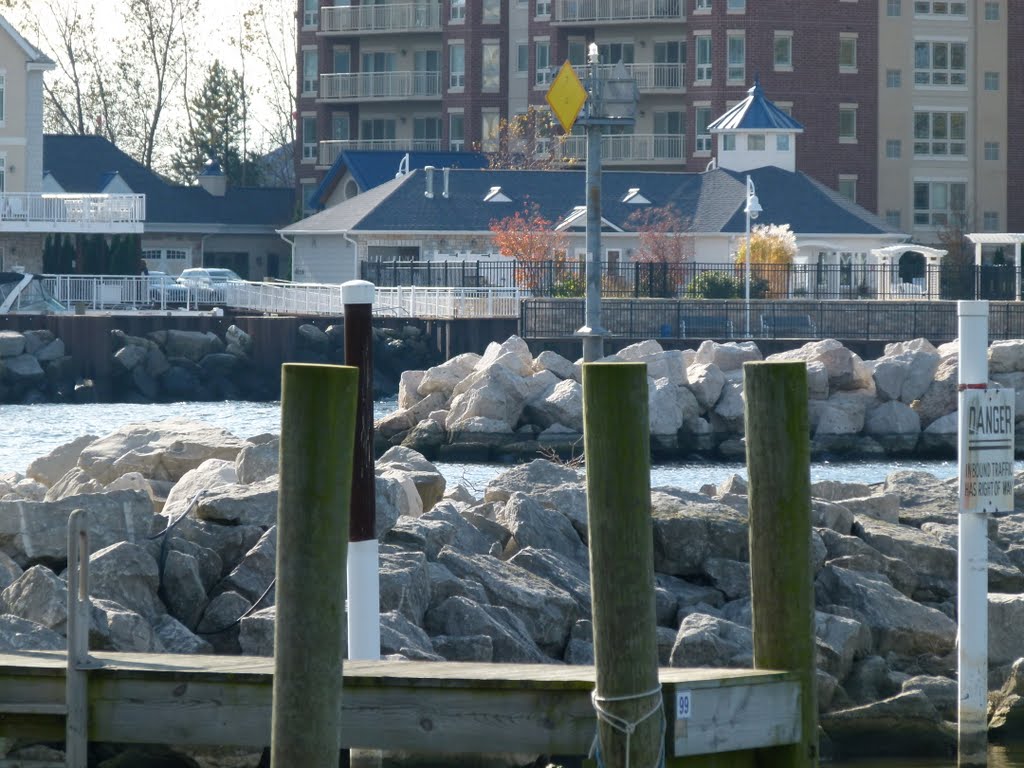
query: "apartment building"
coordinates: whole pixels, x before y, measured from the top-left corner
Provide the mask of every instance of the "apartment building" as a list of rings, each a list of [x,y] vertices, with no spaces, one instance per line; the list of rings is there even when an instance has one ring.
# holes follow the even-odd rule
[[[1006,0],[449,0],[376,1],[298,0],[299,48],[298,179],[307,193],[314,189],[342,149],[488,150],[497,142],[499,122],[534,107],[546,110],[544,95],[557,68],[567,59],[582,77],[587,74],[586,50],[597,42],[601,68],[622,62],[639,85],[636,125],[609,130],[602,143],[603,164],[610,169],[700,171],[716,153],[707,124],[743,98],[756,78],[775,103],[805,125],[797,149],[797,167],[925,243],[934,242],[959,205],[966,230],[1024,228],[1024,213],[1007,210],[1008,186],[1024,167],[1024,152],[1013,145],[1008,115],[1024,105],[1024,63],[1007,42],[1014,31],[1024,34],[1024,23]],[[581,161],[586,153],[583,135],[567,137],[561,154]]]

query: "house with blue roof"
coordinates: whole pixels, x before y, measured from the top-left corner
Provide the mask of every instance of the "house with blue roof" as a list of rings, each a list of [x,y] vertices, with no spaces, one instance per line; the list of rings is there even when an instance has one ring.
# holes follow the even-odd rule
[[[340,203],[409,171],[430,166],[435,167],[484,169],[490,165],[486,155],[480,152],[361,150],[351,149],[340,152],[321,182],[304,196],[306,212],[315,212]]]
[[[796,142],[802,126],[767,100],[756,82],[746,98],[711,125],[717,140],[715,160],[701,173],[622,172],[605,170],[601,175],[602,255],[605,262],[629,262],[639,247],[642,212],[661,207],[674,212],[695,263],[731,264],[746,233],[746,204],[749,184],[755,190],[763,210],[757,223],[788,225],[796,236],[797,254],[794,260],[812,280],[815,265],[845,265],[850,281],[857,281],[857,271],[878,263],[897,263],[904,251],[936,261],[942,253],[907,244],[907,234],[804,173],[795,171]],[[428,167],[395,178],[280,230],[282,237],[292,243],[293,280],[336,283],[359,277],[361,260],[459,260],[499,258],[490,227],[492,223],[530,209],[565,233],[569,258],[586,258],[585,174],[577,170],[505,170]]]
[[[131,194],[145,196],[145,215],[141,230],[143,256],[148,269],[176,275],[189,266],[226,266],[248,279],[290,276],[290,250],[277,234],[277,230],[294,219],[295,195],[292,188],[232,188],[217,164],[210,163],[192,187],[173,184],[124,153],[104,137],[92,135],[44,135],[42,193],[56,197],[84,194]]]

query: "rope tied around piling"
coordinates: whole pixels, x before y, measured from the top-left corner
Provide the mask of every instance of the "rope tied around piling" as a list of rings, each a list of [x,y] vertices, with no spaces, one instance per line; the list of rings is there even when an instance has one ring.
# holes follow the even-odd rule
[[[657,713],[661,711],[661,745],[655,768],[665,768],[665,738],[666,726],[661,683],[656,687],[643,693],[618,696],[600,696],[596,689],[591,693],[591,699],[597,718],[625,735],[625,768],[630,768],[630,738],[638,726]],[[602,706],[607,703],[640,700],[657,695],[657,699],[652,707],[638,718],[631,721],[616,715]],[[595,760],[599,768],[605,768],[600,748],[599,733],[595,733],[589,757]]]

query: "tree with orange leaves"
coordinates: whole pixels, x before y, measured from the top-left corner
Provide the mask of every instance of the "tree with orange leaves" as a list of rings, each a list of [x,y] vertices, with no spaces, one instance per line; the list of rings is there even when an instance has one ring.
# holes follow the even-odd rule
[[[516,260],[516,271],[517,281],[520,286],[535,291],[550,280],[554,271],[560,272],[564,264],[566,248],[566,237],[564,233],[556,230],[553,222],[542,215],[538,204],[527,201],[523,209],[501,219],[491,220],[489,227],[493,236],[493,241],[502,255]],[[552,269],[545,269],[544,262],[551,262]]]
[[[657,206],[635,211],[627,218],[627,222],[637,232],[638,244],[632,257],[633,261],[643,263],[644,267],[637,267],[639,287],[650,295],[673,296],[685,280],[682,265],[694,255],[694,240],[686,231],[688,226],[676,208],[669,206]]]

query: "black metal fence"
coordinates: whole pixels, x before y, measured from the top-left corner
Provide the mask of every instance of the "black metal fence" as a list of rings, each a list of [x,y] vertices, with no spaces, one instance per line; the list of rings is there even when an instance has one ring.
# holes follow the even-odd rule
[[[897,341],[923,337],[937,345],[957,338],[957,306],[955,302],[907,301],[778,301],[753,300],[748,307],[745,301],[714,300],[610,299],[601,303],[601,324],[613,337],[635,339],[737,340],[742,339],[857,339],[865,341]],[[585,304],[582,299],[531,298],[521,302],[520,333],[526,339],[569,339],[584,324]],[[1024,338],[1024,304],[1012,302],[994,302],[990,304],[989,335],[990,340]]]
[[[750,294],[752,299],[788,300],[956,300],[967,299],[1012,300],[1021,296],[1014,265],[936,265],[822,264],[794,265],[752,263],[750,270]],[[503,260],[367,261],[361,264],[361,277],[381,287],[517,287],[537,297],[569,298],[585,296],[585,263],[577,260],[530,262]],[[745,297],[747,285],[745,266],[741,264],[620,262],[613,261],[602,264],[602,295],[609,298],[659,298],[724,299]]]

